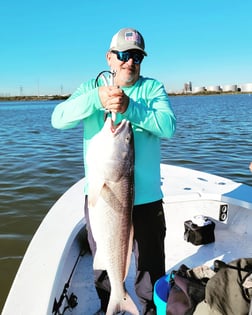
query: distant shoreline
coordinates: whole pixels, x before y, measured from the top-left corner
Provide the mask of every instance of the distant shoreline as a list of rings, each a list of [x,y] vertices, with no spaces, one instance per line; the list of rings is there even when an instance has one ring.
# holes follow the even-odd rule
[[[190,92],[172,93],[172,92],[167,94],[170,96],[199,96],[216,95],[239,95],[248,94],[252,94],[252,90],[251,92],[231,91],[224,92],[222,91],[205,91],[203,92],[194,93]]]
[[[0,102],[7,101],[35,101],[39,100],[43,101],[54,100],[62,100],[66,99],[71,95],[54,95],[50,96],[44,95],[46,96],[0,96]]]
[[[0,102],[9,101],[37,101],[60,100],[64,100],[70,97],[71,94],[67,95],[58,95],[46,96],[48,95],[42,96],[0,96]],[[168,93],[169,96],[197,96],[218,95],[227,95],[238,94],[236,95],[245,94],[252,94],[252,90],[251,92],[239,92],[241,91],[234,92],[232,91],[228,92],[204,91],[206,92],[193,93],[189,92],[175,93]]]

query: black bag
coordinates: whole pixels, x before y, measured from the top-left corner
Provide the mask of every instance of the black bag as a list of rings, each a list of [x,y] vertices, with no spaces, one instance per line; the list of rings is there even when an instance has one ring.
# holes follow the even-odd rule
[[[187,266],[183,264],[177,271],[173,271],[170,278],[170,283],[171,287],[168,298],[166,311],[166,315],[191,315],[195,310],[198,303],[204,300],[205,296],[205,288],[208,278],[198,279],[193,273]]]
[[[195,224],[190,220],[188,220],[184,222],[184,229],[185,227],[184,235],[184,239],[188,242],[190,242],[195,245],[198,245],[211,243],[215,241],[214,228],[215,230],[215,224],[211,219],[209,224],[203,226],[199,226]]]

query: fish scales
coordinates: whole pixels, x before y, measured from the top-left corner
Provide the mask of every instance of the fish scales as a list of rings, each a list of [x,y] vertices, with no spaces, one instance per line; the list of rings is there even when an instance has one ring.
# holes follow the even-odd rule
[[[127,311],[134,315],[138,315],[139,313],[135,304],[129,295],[125,287],[125,281],[128,271],[132,249],[133,234],[132,217],[132,213],[134,198],[134,143],[132,127],[129,121],[123,120],[119,125],[115,127],[110,117],[108,117],[101,131],[92,138],[87,154],[88,174],[88,194],[90,223],[97,248],[94,259],[94,269],[101,270],[107,270],[111,286],[111,293],[106,315],[111,315],[121,311]]]

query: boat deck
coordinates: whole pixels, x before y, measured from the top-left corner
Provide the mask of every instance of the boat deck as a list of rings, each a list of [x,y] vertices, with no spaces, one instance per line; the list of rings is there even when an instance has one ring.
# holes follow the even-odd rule
[[[87,253],[80,259],[79,264],[73,279],[71,287],[69,289],[69,294],[74,293],[78,298],[78,303],[77,307],[73,310],[69,310],[69,312],[65,312],[65,315],[91,315],[95,313],[99,309],[100,305],[98,297],[94,286],[93,277],[93,270],[92,266],[93,260],[91,254]],[[126,287],[130,295],[140,310],[140,305],[134,290],[134,258],[132,254],[132,259],[128,276],[126,282]]]
[[[237,258],[244,257],[252,257],[252,249],[251,244],[252,238],[251,233],[247,233],[252,223],[251,215],[249,215],[250,210],[234,205],[229,205],[228,213],[229,217],[227,222],[220,222],[213,217],[210,218],[216,223],[215,230],[215,242],[210,244],[197,246],[187,242],[183,239],[184,231],[184,221],[189,219],[198,214],[216,213],[219,208],[223,203],[219,201],[194,200],[190,202],[179,202],[165,203],[165,211],[167,227],[166,244],[166,269],[168,273],[174,269],[177,269],[182,263],[190,267],[194,267],[205,264],[213,268],[213,262],[217,259],[229,262]],[[73,312],[68,314],[80,315],[93,314],[99,307],[99,303],[93,283],[92,270],[92,258],[89,254],[85,254],[80,260],[75,277],[72,282],[74,285],[69,289],[69,293],[74,292],[78,297],[78,305]],[[132,254],[132,259],[130,268],[126,283],[126,287],[136,304],[140,310],[140,306],[134,290],[134,259]],[[247,222],[241,226],[240,222]]]
[[[229,262],[235,259],[245,257],[252,257],[252,234],[251,230],[252,222],[252,187],[246,186],[221,177],[189,169],[162,164],[161,169],[164,206],[167,231],[165,244],[166,248],[166,269],[168,273],[183,264],[191,268],[205,264],[211,267],[216,259]],[[78,304],[72,311],[68,310],[64,311],[64,302],[59,313],[66,315],[92,315],[99,307],[99,303],[93,283],[92,260],[90,254],[86,254],[79,259],[75,269],[73,269],[84,243],[83,239],[84,225],[83,212],[84,196],[83,192],[84,178],[74,185],[54,204],[40,226],[33,238],[24,257],[12,286],[3,311],[2,315],[31,315],[60,314],[52,311],[55,299],[58,302],[67,282],[71,278],[70,285],[67,291],[67,297],[73,292],[78,298]],[[215,242],[207,245],[196,246],[184,240],[184,221],[191,219],[196,215],[204,215],[215,221]],[[126,282],[126,286],[135,303],[139,306],[134,290],[134,258],[132,258],[130,269]],[[228,211],[223,217],[223,207]]]

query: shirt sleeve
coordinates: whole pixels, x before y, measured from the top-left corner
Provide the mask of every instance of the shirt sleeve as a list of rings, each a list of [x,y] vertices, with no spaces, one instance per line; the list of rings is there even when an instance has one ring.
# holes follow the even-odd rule
[[[59,129],[67,129],[72,128],[78,125],[80,121],[91,115],[102,107],[98,93],[98,89],[95,85],[94,80],[91,80],[86,83],[82,84],[66,101],[62,102],[56,106],[52,114],[51,121],[53,127]]]
[[[155,80],[151,79],[147,79],[146,82],[142,81],[140,89],[138,89],[142,95],[129,95],[130,98],[129,105],[126,111],[123,115],[126,119],[130,120],[134,125],[139,127],[151,133],[156,136],[160,137],[169,138],[173,135],[176,129],[176,118],[174,113],[171,107],[169,99],[163,85],[159,82]]]

